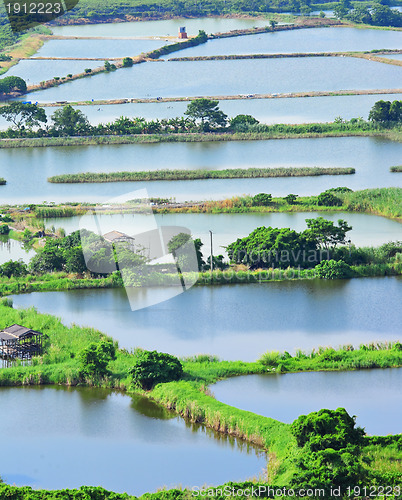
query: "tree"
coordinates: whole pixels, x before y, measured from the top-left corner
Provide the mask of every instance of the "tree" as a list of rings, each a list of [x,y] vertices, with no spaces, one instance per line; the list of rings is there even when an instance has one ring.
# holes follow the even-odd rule
[[[184,260],[186,257],[193,249],[191,245],[193,244],[195,249],[198,267],[198,270],[202,270],[204,268],[205,264],[201,250],[201,248],[203,245],[202,241],[198,239],[193,240],[191,235],[187,233],[182,232],[172,237],[168,244],[168,250],[178,262],[180,269],[188,269],[192,265],[188,266]],[[179,253],[178,251],[180,248],[185,250]]]
[[[269,206],[272,201],[272,195],[270,194],[264,193],[260,193],[252,197],[252,205],[255,206]]]
[[[203,98],[192,100],[188,105],[185,114],[190,117],[201,121],[201,129],[205,132],[217,127],[226,127],[227,117],[218,107],[220,101]]]
[[[178,380],[182,377],[183,371],[182,365],[178,358],[166,353],[161,353],[154,351],[139,350],[136,354],[136,358],[133,366],[129,371],[132,377],[134,384],[139,386],[145,390],[150,390],[155,384],[168,382]]]
[[[317,204],[320,206],[341,206],[342,204],[342,200],[331,192],[330,191],[326,191],[322,193],[317,197]]]
[[[250,115],[240,114],[231,119],[230,118],[229,125],[230,123],[230,128],[237,131],[247,131],[250,126],[254,125],[259,123],[259,121],[254,118],[254,117]]]
[[[346,221],[341,219],[338,220],[338,227],[331,221],[327,220],[322,217],[319,217],[315,219],[305,219],[311,235],[317,242],[320,247],[327,249],[325,250],[333,249],[339,244],[345,243],[346,233],[352,229],[352,227],[348,225]]]
[[[290,194],[283,198],[289,205],[291,205],[295,204],[298,197],[299,196],[294,194]]]
[[[337,19],[341,19],[347,16],[349,12],[349,9],[343,4],[345,3],[339,3],[333,8],[334,15]]]
[[[390,121],[398,123],[402,122],[402,100],[395,100],[390,104],[389,115]]]
[[[390,121],[390,111],[391,103],[392,102],[388,101],[381,100],[376,102],[370,111],[368,118],[369,120],[377,123],[384,124]]]
[[[13,261],[11,260],[0,265],[0,275],[5,276],[9,278],[13,276],[14,277],[20,277],[24,276],[28,273],[27,266],[20,258],[18,261]]]
[[[77,273],[81,274],[88,270],[87,268],[84,256],[81,247],[77,247],[69,249],[65,252],[65,270],[70,273]]]
[[[132,67],[134,63],[133,64],[133,59],[129,57],[125,57],[124,59],[123,57],[123,67]]]
[[[81,132],[86,132],[89,128],[89,123],[86,116],[79,110],[75,110],[71,105],[68,105],[57,111],[51,117],[54,124],[54,129],[63,135],[69,136],[78,134]]]
[[[111,340],[104,340],[98,343],[92,343],[80,352],[79,357],[81,367],[80,371],[83,376],[88,376],[103,377],[109,373],[107,366],[109,362],[116,359],[115,346]]]
[[[14,92],[23,93],[27,91],[26,81],[21,78],[16,76],[8,76],[0,80],[0,94],[10,94]]]
[[[46,249],[41,252],[38,252],[31,260],[29,266],[31,272],[39,274],[48,272],[61,271],[65,263],[64,256],[62,250],[56,248],[54,249]]]
[[[270,26],[272,31],[274,31],[277,24],[278,23],[274,20],[270,20]]]
[[[323,409],[319,411],[301,416],[291,424],[290,429],[297,441],[298,449],[293,460],[296,470],[291,481],[291,487],[295,489],[319,488],[328,491],[329,488],[340,488],[340,498],[346,496],[348,487],[360,486],[367,478],[368,472],[362,464],[361,453],[363,442],[364,430],[356,426],[355,417],[351,417],[343,407],[336,410]]]
[[[44,109],[37,106],[38,105],[19,102],[13,102],[7,106],[0,107],[0,116],[4,117],[6,121],[13,123],[14,127],[19,130],[26,127],[31,128],[47,122],[47,117]]]

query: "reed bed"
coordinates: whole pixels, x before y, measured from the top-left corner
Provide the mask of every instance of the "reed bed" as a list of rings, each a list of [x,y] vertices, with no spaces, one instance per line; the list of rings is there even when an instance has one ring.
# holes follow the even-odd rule
[[[294,177],[309,176],[332,175],[349,175],[355,173],[355,168],[345,168],[335,167],[331,168],[311,167],[302,167],[300,168],[260,168],[238,169],[208,170],[162,170],[150,171],[128,172],[93,173],[89,172],[85,173],[59,175],[48,178],[48,182],[53,183],[96,183],[119,182],[146,181],[165,181],[188,180],[211,179],[265,178],[272,177]]]

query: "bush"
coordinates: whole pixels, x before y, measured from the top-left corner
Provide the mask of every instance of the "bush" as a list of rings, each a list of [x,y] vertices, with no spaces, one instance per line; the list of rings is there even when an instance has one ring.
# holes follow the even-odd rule
[[[259,360],[262,365],[269,367],[273,367],[277,366],[280,358],[280,354],[279,351],[267,351],[261,356]]]
[[[341,206],[342,204],[342,200],[331,192],[330,191],[326,191],[322,193],[317,197],[317,204],[320,206]]]
[[[81,351],[79,355],[81,367],[81,375],[88,376],[104,376],[108,374],[107,366],[110,361],[116,359],[115,348],[113,342],[109,340],[110,341],[102,341],[99,343],[92,343],[87,347]]]
[[[133,366],[129,371],[135,385],[139,385],[143,390],[150,390],[155,384],[168,382],[178,380],[182,377],[183,369],[181,362],[175,357],[169,354],[152,351],[141,350],[137,352],[135,364]]]
[[[337,261],[333,260],[326,260],[315,266],[314,270],[319,278],[328,279],[343,279],[352,277],[353,273],[351,267],[342,260]]]
[[[272,201],[272,194],[260,193],[252,197],[252,205],[255,206],[268,206]]]
[[[290,194],[285,197],[284,198],[284,199],[287,203],[291,205],[295,204],[298,197],[299,196],[294,194]]]
[[[0,224],[0,235],[5,235],[9,234],[10,230],[9,226],[6,224]]]
[[[125,57],[124,59],[123,57],[123,67],[129,67],[133,66],[133,59],[129,57]]]
[[[87,68],[84,70],[86,74],[88,74],[92,72],[92,69],[91,68]]]

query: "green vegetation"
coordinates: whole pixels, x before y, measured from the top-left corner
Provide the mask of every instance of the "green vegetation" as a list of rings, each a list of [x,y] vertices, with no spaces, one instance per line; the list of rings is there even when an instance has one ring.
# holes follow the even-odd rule
[[[0,178],[0,185],[6,185],[6,180],[4,178]]]
[[[145,171],[123,172],[97,173],[90,172],[75,174],[62,174],[48,178],[48,182],[53,183],[91,183],[149,181],[162,181],[208,179],[260,178],[275,177],[293,177],[308,176],[331,175],[340,175],[355,174],[355,168],[345,168],[335,167],[331,168],[309,167],[300,167],[298,168],[260,168],[238,169],[208,170],[165,170]]]
[[[93,342],[83,349],[79,354],[79,358],[81,366],[80,372],[81,376],[101,378],[106,376],[109,374],[108,365],[112,360],[116,360],[116,347],[111,340],[103,340],[99,343]]]
[[[352,229],[344,220],[339,219],[337,225],[320,217],[315,219],[306,219],[307,229],[301,232],[285,228],[259,227],[244,238],[240,238],[226,247],[229,258],[235,264],[245,264],[251,269],[278,267],[283,268],[299,266],[310,268],[324,260],[329,260],[330,256],[335,255],[336,246],[346,242],[346,233]]]
[[[345,345],[337,349],[330,347],[320,347],[308,353],[298,349],[293,356],[287,352],[281,353],[277,351],[266,351],[258,361],[271,371],[281,372],[331,371],[335,369],[344,370],[354,370],[380,368],[391,367],[396,367],[402,365],[402,344],[399,342],[373,342],[368,344],[361,344],[358,349],[351,345]]]
[[[375,103],[371,110],[369,114],[369,120],[373,122],[378,123],[385,125],[402,123],[402,101],[394,100],[396,101],[388,101],[380,100]],[[400,14],[402,19],[402,12],[401,14]]]
[[[51,117],[53,124],[44,128],[40,127],[40,123],[46,123],[46,118],[43,109],[37,110],[36,105],[20,103],[15,103],[1,108],[1,113],[14,127],[0,133],[0,138],[37,139],[49,139],[40,141],[29,141],[27,145],[22,141],[3,141],[1,147],[14,147],[52,145],[61,144],[65,145],[74,144],[182,141],[237,140],[252,140],[276,138],[361,135],[385,134],[400,140],[402,117],[402,101],[378,101],[370,111],[369,122],[357,117],[347,121],[338,116],[333,123],[317,123],[293,125],[283,124],[266,125],[259,122],[249,115],[239,115],[228,120],[226,115],[218,108],[219,101],[202,98],[189,101],[184,117],[148,121],[139,117],[130,118],[121,116],[113,122],[94,126],[90,124],[86,116],[80,110],[76,110],[69,104],[55,112]],[[60,143],[50,139],[62,136],[77,136],[83,139],[74,141],[64,139]]]
[[[0,224],[0,235],[5,235],[9,234],[10,230],[9,226],[6,224]]]
[[[390,168],[390,171],[395,173],[397,172],[399,172],[397,173],[402,172],[402,166],[394,166]]]
[[[349,0],[342,0],[334,9],[335,16],[339,19],[346,19],[355,23],[364,24],[375,26],[398,27],[402,27],[402,13],[396,10],[392,10],[387,3],[379,1],[372,6],[359,2],[355,2],[354,6]]]
[[[192,100],[188,105],[185,114],[196,121],[194,122],[200,121],[200,129],[204,132],[208,132],[218,127],[225,127],[227,122],[227,115],[222,112],[219,108],[219,101],[203,98]]]
[[[209,395],[206,386],[222,378],[243,374],[275,371],[336,370],[350,368],[389,367],[402,365],[402,348],[400,343],[360,345],[359,350],[347,345],[340,349],[321,348],[308,354],[298,351],[293,357],[288,353],[266,353],[255,363],[219,361],[216,357],[203,355],[179,361],[172,356],[159,353],[136,350],[132,354],[118,348],[116,343],[96,330],[74,326],[66,327],[57,318],[39,313],[34,309],[14,310],[9,302],[0,302],[0,329],[15,322],[43,332],[45,336],[45,351],[41,356],[35,357],[30,365],[23,365],[17,362],[13,366],[0,370],[0,385],[43,384],[87,384],[131,391],[133,380],[148,390],[153,385],[152,391],[143,394],[174,410],[191,421],[202,423],[220,432],[232,434],[264,447],[270,451],[272,461],[268,479],[269,484],[282,485],[298,484],[312,468],[310,461],[315,462],[315,454],[321,449],[320,457],[330,461],[338,458],[331,450],[355,445],[354,436],[354,422],[342,409],[332,413],[326,410],[299,418],[292,426],[223,404]],[[389,437],[384,442],[372,438],[359,442],[354,468],[360,463],[360,452],[373,455],[373,449],[390,450],[396,441]],[[8,486],[1,484],[0,491],[14,492],[13,498],[36,498],[29,488],[12,489]],[[364,475],[375,474],[377,478],[382,478],[381,471],[364,468],[360,471]],[[85,498],[91,498],[91,494],[104,494],[102,489],[94,488],[81,491],[89,493]],[[342,477],[334,475],[330,477],[337,486]],[[400,474],[394,477],[390,485],[400,479]],[[66,498],[84,498],[79,496],[71,496]],[[338,436],[340,427],[345,429]],[[346,459],[343,453],[339,460]],[[363,448],[367,443],[368,451]]]
[[[0,79],[0,96],[5,97],[14,93],[22,93],[26,92],[27,88],[26,83],[22,78],[15,76],[9,76],[4,78]]]
[[[129,372],[132,377],[134,386],[137,386],[144,390],[150,390],[157,384],[180,380],[183,373],[183,367],[181,363],[176,357],[166,353],[161,353],[154,351],[138,350],[135,359],[133,366],[130,368]]]

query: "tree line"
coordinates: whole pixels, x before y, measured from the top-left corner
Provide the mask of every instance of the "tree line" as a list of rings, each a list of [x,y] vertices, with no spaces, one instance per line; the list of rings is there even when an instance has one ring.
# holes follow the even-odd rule
[[[389,6],[382,3],[375,3],[373,7],[368,7],[367,4],[352,3],[350,0],[342,0],[334,9],[335,16],[339,19],[346,19],[356,23],[360,23],[376,26],[398,27],[402,27],[402,13],[396,10],[391,9]]]
[[[287,125],[270,125],[260,124],[258,120],[251,115],[243,114],[230,118],[219,108],[219,101],[203,98],[199,98],[191,101],[182,117],[166,119],[147,120],[141,117],[130,118],[122,116],[111,122],[105,124],[91,125],[85,114],[69,105],[64,106],[53,113],[49,120],[44,109],[34,104],[17,101],[0,108],[0,115],[12,125],[7,130],[0,133],[0,137],[8,138],[25,137],[95,136],[150,134],[212,132],[266,132],[271,131],[296,133],[299,127],[301,132],[324,132],[334,126],[351,130],[356,128],[368,130],[373,126],[399,126],[402,122],[402,101],[378,101],[372,108],[366,121],[361,118],[353,118],[349,121],[345,121],[341,117],[337,117],[333,124],[306,124],[297,126]]]

